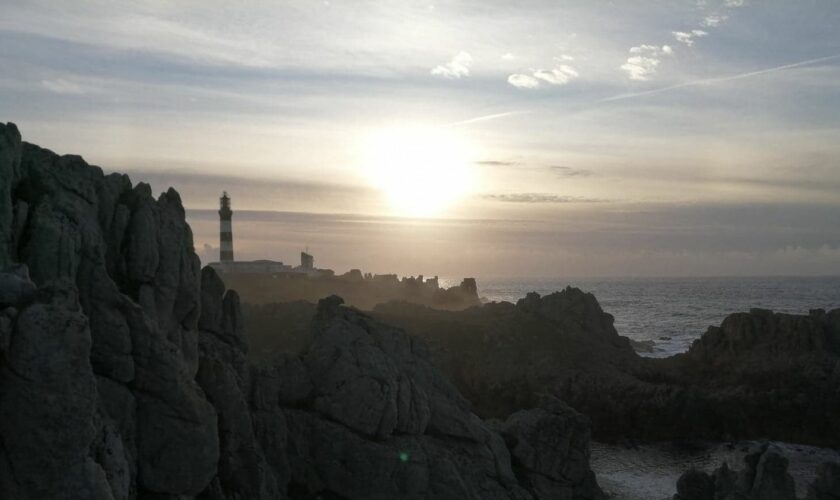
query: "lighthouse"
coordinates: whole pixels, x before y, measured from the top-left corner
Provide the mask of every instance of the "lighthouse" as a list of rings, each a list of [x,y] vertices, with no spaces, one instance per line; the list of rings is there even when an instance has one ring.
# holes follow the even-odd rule
[[[219,211],[220,221],[220,262],[223,263],[234,262],[232,229],[232,211],[230,207],[230,199],[226,191],[225,191],[220,199],[220,207]]]

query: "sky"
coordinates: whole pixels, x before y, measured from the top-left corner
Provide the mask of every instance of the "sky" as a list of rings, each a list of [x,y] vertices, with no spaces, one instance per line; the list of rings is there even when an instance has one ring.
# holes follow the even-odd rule
[[[218,248],[217,198],[224,189],[233,197],[235,250],[238,259],[267,258],[295,263],[299,252],[308,247],[321,267],[407,274],[486,277],[800,275],[840,275],[840,4],[834,0],[779,0],[474,1],[428,2],[396,1],[0,1],[0,120],[17,123],[26,140],[61,153],[81,154],[89,162],[151,184],[157,192],[173,186],[181,193],[203,262],[215,260]]]

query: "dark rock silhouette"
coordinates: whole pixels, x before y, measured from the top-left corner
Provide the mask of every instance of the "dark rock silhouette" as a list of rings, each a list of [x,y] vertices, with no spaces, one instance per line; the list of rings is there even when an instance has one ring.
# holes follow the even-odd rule
[[[772,445],[765,443],[758,446],[744,457],[744,468],[739,471],[732,471],[725,462],[711,474],[694,469],[685,472],[677,481],[677,493],[672,499],[680,500],[796,500],[794,480],[788,472],[788,460],[779,449]],[[818,469],[817,479],[809,486],[806,500],[832,500],[840,498],[840,465],[835,463],[824,463]]]
[[[502,435],[472,413],[470,403],[432,366],[426,343],[346,306],[336,296],[321,300],[315,312],[310,342],[302,352],[284,354],[257,366],[249,363],[239,298],[209,267],[201,271],[179,196],[172,188],[155,200],[144,183],[133,187],[126,175],[106,175],[77,156],[60,156],[21,141],[15,125],[0,125],[0,393],[0,498],[117,500],[329,498],[368,499],[414,498],[473,499],[603,498],[588,466],[588,421],[560,405],[514,416],[502,429],[514,452],[514,461]],[[538,431],[547,422],[566,422],[543,441]]]
[[[437,311],[406,303],[390,303],[377,307],[372,314],[383,321],[399,326],[429,342],[436,363],[475,406],[477,413],[484,417],[503,417],[518,409],[532,407],[540,394],[549,392],[592,419],[594,436],[603,441],[708,439],[715,440],[766,438],[827,446],[840,446],[840,421],[832,416],[840,413],[840,311],[813,311],[808,315],[778,314],[761,310],[732,315],[698,339],[687,353],[663,360],[638,357],[626,339],[615,332],[610,314],[604,313],[593,296],[569,287],[564,291],[541,297],[534,293],[515,304],[492,304],[457,312]]]

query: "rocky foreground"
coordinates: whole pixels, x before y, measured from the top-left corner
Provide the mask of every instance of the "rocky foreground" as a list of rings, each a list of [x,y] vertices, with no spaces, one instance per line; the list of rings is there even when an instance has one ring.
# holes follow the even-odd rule
[[[662,361],[639,359],[592,296],[573,289],[543,297],[532,294],[516,304],[492,304],[459,312],[443,312],[408,304],[389,304],[369,314],[344,306],[338,296],[279,309],[271,305],[252,310],[281,322],[290,314],[307,324],[281,325],[271,342],[292,338],[292,353],[259,345],[261,355],[249,358],[240,298],[210,267],[201,270],[179,195],[172,189],[153,199],[149,186],[118,174],[107,175],[76,156],[61,156],[22,141],[15,125],[0,125],[0,499],[186,500],[191,499],[604,499],[590,467],[590,417],[597,435],[613,440],[711,436],[765,436],[826,445],[838,442],[840,310],[795,317],[758,311],[732,317],[709,332],[685,355]],[[789,499],[785,468],[765,450],[740,473],[688,473],[679,483],[678,499]],[[813,485],[812,500],[837,500],[838,469],[827,464]]]
[[[76,156],[62,156],[23,142],[14,124],[0,125],[0,339],[0,498],[17,500],[64,499],[378,499],[473,499],[604,498],[589,467],[589,420],[550,396],[536,406],[489,425],[471,412],[470,403],[432,365],[424,342],[344,305],[338,297],[323,299],[317,307],[309,344],[301,353],[280,356],[258,366],[248,362],[239,299],[209,267],[201,270],[179,195],[172,189],[154,199],[147,184],[133,186],[126,175],[105,174]]]

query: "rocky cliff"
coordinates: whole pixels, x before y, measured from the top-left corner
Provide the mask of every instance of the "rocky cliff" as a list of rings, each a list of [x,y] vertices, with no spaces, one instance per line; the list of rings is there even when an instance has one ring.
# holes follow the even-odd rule
[[[0,481],[0,497],[21,500],[49,499],[141,500],[322,498],[595,499],[603,497],[588,466],[589,421],[553,399],[490,426],[471,412],[470,404],[432,365],[424,342],[343,305],[337,296],[322,300],[316,309],[308,345],[302,352],[281,355],[258,366],[248,363],[239,298],[209,267],[201,270],[179,196],[173,189],[154,199],[147,184],[133,186],[126,175],[105,174],[76,156],[62,156],[23,142],[14,124],[0,125]]]

